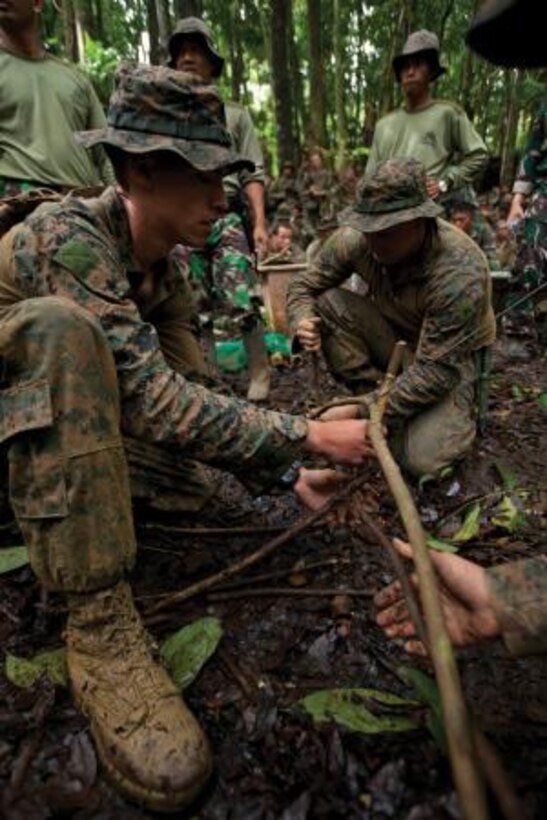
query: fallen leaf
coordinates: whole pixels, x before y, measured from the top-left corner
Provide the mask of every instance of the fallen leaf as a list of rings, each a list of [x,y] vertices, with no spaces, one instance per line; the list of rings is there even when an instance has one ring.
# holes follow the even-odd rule
[[[66,664],[66,648],[63,648],[42,652],[29,659],[21,658],[9,653],[6,654],[5,669],[6,676],[15,686],[26,689],[31,688],[39,677],[44,673],[50,679],[53,684],[66,687],[68,683]]]
[[[414,667],[402,666],[397,669],[397,673],[414,691],[418,700],[429,707],[429,712],[426,721],[426,725],[435,741],[441,750],[445,752],[447,747],[442,714],[442,709],[439,691],[436,680]]]
[[[469,510],[460,529],[452,536],[452,540],[459,542],[466,542],[474,538],[478,534],[480,525],[481,507],[479,502],[475,502]]]
[[[385,732],[403,732],[415,730],[420,723],[407,715],[393,714],[376,715],[369,707],[371,703],[376,702],[380,710],[392,708],[398,710],[402,708],[413,710],[418,706],[417,702],[405,699],[391,693],[372,689],[356,688],[346,689],[320,690],[309,695],[298,702],[312,718],[315,723],[321,723],[333,720],[349,729],[365,734],[375,734]]]
[[[184,627],[166,639],[160,647],[160,655],[172,679],[179,689],[183,690],[196,678],[203,666],[215,651],[223,634],[220,620],[215,617],[205,617]]]
[[[28,549],[24,546],[15,546],[11,547],[0,549],[0,574],[4,574],[17,569],[29,563]]]
[[[514,532],[525,523],[525,516],[518,510],[510,496],[504,495],[494,511],[496,514],[491,517],[491,523],[495,526],[510,532]]]
[[[433,536],[429,536],[426,542],[426,544],[428,547],[437,551],[451,553],[458,553],[458,548],[454,545],[446,541],[444,541]]]

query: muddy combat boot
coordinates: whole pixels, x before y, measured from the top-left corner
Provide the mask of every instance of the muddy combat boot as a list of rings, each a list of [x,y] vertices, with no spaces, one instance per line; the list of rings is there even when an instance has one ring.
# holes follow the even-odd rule
[[[249,373],[250,381],[246,398],[250,401],[264,401],[268,397],[270,386],[270,372],[268,355],[265,340],[263,323],[259,318],[252,316],[242,324],[242,339],[249,363]]]
[[[135,609],[129,584],[121,582],[101,592],[69,595],[69,616],[67,626],[67,660],[69,675],[76,702],[89,719],[99,756],[109,778],[128,797],[157,811],[175,811],[190,803],[202,788],[211,773],[212,759],[207,739],[162,666],[153,659],[150,640]]]

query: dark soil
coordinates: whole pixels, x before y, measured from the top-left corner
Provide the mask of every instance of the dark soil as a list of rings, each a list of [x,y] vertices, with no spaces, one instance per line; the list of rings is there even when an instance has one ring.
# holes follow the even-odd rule
[[[296,702],[316,689],[367,686],[413,698],[396,671],[401,664],[429,667],[406,657],[398,645],[387,642],[372,620],[371,595],[393,577],[389,560],[367,535],[324,525],[305,532],[242,577],[271,576],[238,589],[238,597],[220,601],[214,591],[150,618],[149,629],[159,639],[207,613],[221,618],[224,634],[220,647],[185,695],[210,736],[216,759],[216,774],[202,800],[183,816],[215,820],[304,820],[308,818],[416,819],[460,817],[447,762],[424,725],[409,733],[364,735],[330,724],[315,726]],[[547,523],[547,453],[543,443],[547,412],[537,398],[547,387],[547,360],[507,358],[507,345],[498,345],[488,430],[466,461],[449,477],[413,490],[427,529],[447,538],[463,520],[466,501],[478,499],[483,512],[480,534],[463,552],[486,566],[545,551]],[[14,688],[0,670],[0,817],[28,820],[61,816],[80,818],[142,818],[155,816],[125,802],[102,777],[84,718],[74,709],[68,692],[41,679],[30,692]],[[460,653],[460,667],[466,696],[483,729],[494,743],[530,817],[547,818],[547,658],[512,659],[499,641],[485,647]],[[180,589],[240,559],[273,537],[267,533],[233,536],[179,535],[174,529],[189,522],[178,519],[141,520],[138,527],[140,551],[132,582],[141,608],[147,603],[145,596]],[[1,670],[6,651],[26,658],[45,648],[60,646],[64,614],[59,596],[44,597],[29,568],[0,576],[0,622]],[[286,528],[301,514],[292,496],[267,495],[251,503],[234,480],[223,480],[223,495],[236,506],[250,510],[237,523],[248,527],[268,521]],[[307,370],[302,366],[275,370],[270,407],[303,410],[311,399],[306,393]],[[388,534],[402,533],[397,513],[376,467],[371,467],[367,495],[377,520]],[[511,494],[526,520],[511,536],[491,523],[489,513],[503,494],[502,472],[515,478]],[[16,527],[6,518],[0,528],[1,546],[20,544]],[[360,591],[347,600],[304,594],[317,589]],[[297,561],[319,562],[332,562],[296,574],[293,568]],[[291,590],[293,595],[256,591],[271,586]],[[205,515],[199,526],[218,526],[218,518]],[[235,391],[242,390],[242,380],[231,378]],[[324,391],[335,391],[323,373]],[[500,816],[492,800],[492,817]]]

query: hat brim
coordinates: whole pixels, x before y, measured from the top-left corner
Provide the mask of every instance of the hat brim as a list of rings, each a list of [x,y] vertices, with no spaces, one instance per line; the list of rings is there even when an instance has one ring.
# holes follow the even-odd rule
[[[429,199],[420,205],[410,208],[390,212],[367,214],[358,211],[351,206],[343,210],[338,219],[340,226],[347,226],[364,233],[375,233],[421,217],[434,218],[443,215],[443,207]]]
[[[187,32],[179,32],[172,35],[168,43],[169,58],[167,65],[169,68],[176,69],[176,58],[180,47],[180,43],[184,38],[193,37],[199,37],[202,41],[213,66],[212,75],[215,79],[221,76],[224,66],[225,60],[213,47],[211,43],[201,31],[189,31]]]
[[[494,64],[507,67],[538,68],[547,67],[547,58],[544,26],[533,23],[537,10],[537,0],[499,0],[482,7],[472,22],[466,36],[466,42],[473,51]]]
[[[215,171],[225,175],[244,170],[253,171],[255,167],[253,162],[242,157],[230,148],[214,143],[210,143],[202,140],[198,141],[179,139],[168,136],[131,131],[108,127],[89,131],[75,132],[76,142],[86,148],[90,148],[96,145],[105,144],[116,147],[133,154],[143,154],[158,151],[169,151],[175,153],[197,170],[207,172]]]
[[[410,59],[414,58],[419,54],[429,59],[432,70],[431,82],[435,81],[441,76],[447,73],[447,69],[440,64],[438,54],[435,49],[422,49],[417,51],[404,54],[400,54],[395,56],[392,62],[392,66],[398,83],[400,80],[400,74],[405,63]]]

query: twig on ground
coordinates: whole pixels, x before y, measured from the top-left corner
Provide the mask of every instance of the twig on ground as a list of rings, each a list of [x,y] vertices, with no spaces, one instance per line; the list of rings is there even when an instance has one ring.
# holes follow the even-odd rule
[[[360,474],[353,479],[336,495],[331,498],[318,510],[307,514],[282,534],[273,539],[251,554],[221,571],[177,592],[167,594],[145,611],[145,615],[152,615],[173,605],[187,600],[217,585],[262,560],[328,514],[337,504],[351,496],[353,492],[367,480],[366,474]]]
[[[209,601],[224,601],[254,597],[268,597],[272,596],[287,597],[332,597],[342,595],[353,597],[369,598],[373,597],[373,593],[361,590],[348,588],[331,589],[325,588],[316,589],[310,588],[305,589],[301,588],[285,587],[265,587],[261,588],[248,590],[236,590],[224,592],[218,592],[208,593],[207,597]]]

